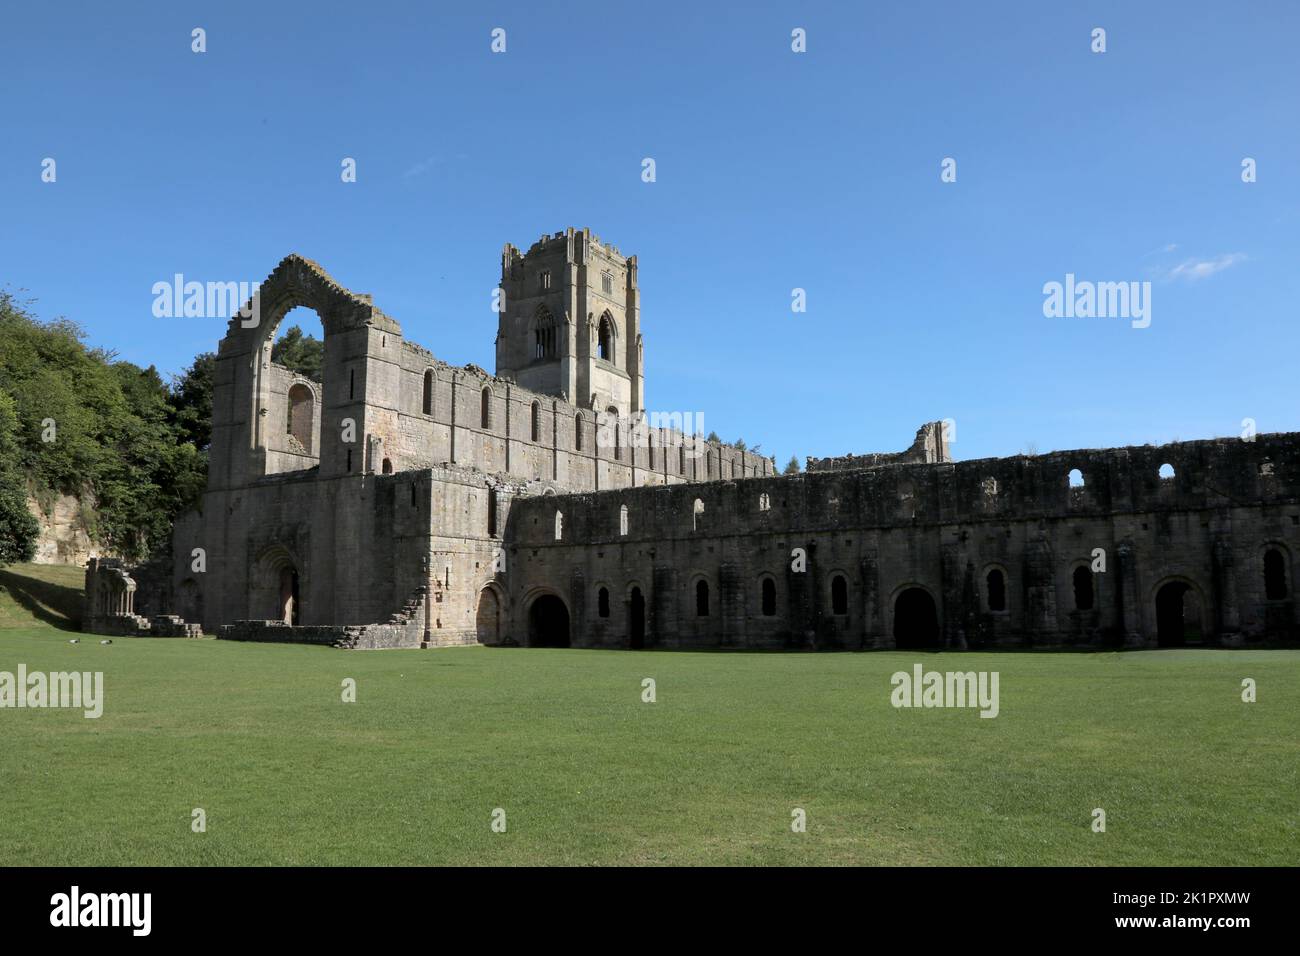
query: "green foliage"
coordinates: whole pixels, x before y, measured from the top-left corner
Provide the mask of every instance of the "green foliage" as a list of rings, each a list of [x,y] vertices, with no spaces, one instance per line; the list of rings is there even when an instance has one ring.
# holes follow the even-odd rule
[[[792,455],[784,470],[783,474],[788,475],[794,475],[800,473],[800,466],[797,456]]]
[[[743,438],[737,438],[733,443],[734,447],[739,450],[744,451],[748,448]]]
[[[713,443],[721,443],[721,439],[719,435],[715,431],[711,431],[708,435],[706,441]]]
[[[61,319],[41,323],[8,293],[0,292],[0,392],[12,405],[16,421],[12,453],[2,456],[24,477],[39,501],[55,491],[95,500],[98,521],[91,530],[99,542],[130,559],[138,559],[165,540],[175,517],[193,505],[206,482],[206,458],[195,437],[209,433],[211,424],[202,424],[204,401],[210,418],[211,397],[209,368],[205,397],[203,382],[191,382],[179,405],[157,371],[114,360],[110,354],[85,347],[83,331],[75,323]]]
[[[211,435],[213,380],[216,358],[214,352],[205,352],[197,356],[191,366],[180,376],[174,376],[171,385],[172,424],[179,434],[182,440],[192,445],[200,452],[206,452],[210,448]]]
[[[15,402],[0,390],[0,567],[17,562],[29,561],[34,555],[40,526],[27,507],[26,484],[16,466],[18,459],[17,427],[18,420]]]
[[[272,345],[271,360],[309,378],[318,383],[322,382],[322,372],[324,352],[323,342],[308,334],[304,334],[300,326],[294,325],[288,329],[280,339]]]

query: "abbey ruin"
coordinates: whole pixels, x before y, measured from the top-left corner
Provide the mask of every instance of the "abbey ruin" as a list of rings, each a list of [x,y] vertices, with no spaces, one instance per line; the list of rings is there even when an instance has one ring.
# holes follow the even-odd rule
[[[570,229],[503,252],[495,376],[475,366],[452,367],[404,337],[399,323],[298,255],[286,257],[259,288],[257,323],[232,317],[217,356],[209,482],[200,508],[175,525],[170,579],[140,586],[115,562],[93,562],[87,571],[88,627],[113,633],[207,633],[233,639],[307,642],[354,648],[429,647],[472,643],[620,648],[1158,647],[1292,642],[1298,634],[1293,557],[1300,546],[1300,435],[1286,434],[955,462],[940,424],[924,425],[906,452],[809,460],[804,475],[778,476],[770,459],[704,438],[647,410],[637,262],[585,230]],[[315,310],[324,329],[324,372],[319,384],[270,361],[276,328],[297,305]]]

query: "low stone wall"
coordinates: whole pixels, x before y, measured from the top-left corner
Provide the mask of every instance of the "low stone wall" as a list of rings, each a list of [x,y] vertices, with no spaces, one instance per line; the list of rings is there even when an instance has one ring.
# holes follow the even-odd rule
[[[150,625],[152,636],[161,637],[173,637],[196,638],[201,637],[201,625],[188,623],[178,616],[174,615],[157,615],[150,619]]]
[[[416,590],[406,604],[386,622],[361,625],[321,625],[293,626],[280,621],[242,621],[220,627],[219,639],[251,641],[326,645],[343,649],[372,649],[417,648],[426,646],[426,612],[428,589],[422,586]]]
[[[280,621],[263,620],[259,621],[239,621],[232,625],[224,625],[219,629],[218,639],[261,642],[317,644],[331,646],[353,634],[363,630],[363,626],[293,626]]]

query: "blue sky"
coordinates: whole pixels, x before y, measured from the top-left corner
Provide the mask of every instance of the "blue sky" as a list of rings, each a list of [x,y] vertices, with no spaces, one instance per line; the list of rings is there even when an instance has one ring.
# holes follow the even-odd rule
[[[902,449],[923,420],[954,418],[957,458],[1234,435],[1248,416],[1264,431],[1300,430],[1296,367],[1300,359],[1300,59],[1294,52],[1300,9],[1295,3],[516,3],[322,3],[12,4],[0,16],[6,59],[0,151],[0,282],[36,298],[39,315],[72,317],[120,357],[175,373],[221,337],[224,319],[155,319],[151,285],[178,272],[198,281],[260,280],[291,250],[312,258],[402,323],[406,335],[451,363],[493,367],[496,318],[489,302],[505,241],[525,248],[542,234],[583,225],[640,260],[649,408],[704,412],[707,428],[787,458]],[[1136,330],[1123,318],[1044,318],[1042,286],[1069,273],[1086,280],[1152,282],[1151,327]],[[358,182],[340,182],[341,158],[357,159]],[[807,53],[790,52],[792,28],[807,29]],[[207,30],[208,53],[191,53],[192,28]],[[58,182],[41,183],[42,158],[56,158]],[[791,313],[792,288],[807,290],[807,313]],[[490,53],[492,28],[506,29],[507,52]],[[939,181],[944,157],[957,159],[957,182]],[[1258,182],[1241,182],[1242,158],[1257,160]],[[1090,52],[1092,28],[1107,30],[1105,54]],[[656,160],[657,182],[641,182],[642,158]]]

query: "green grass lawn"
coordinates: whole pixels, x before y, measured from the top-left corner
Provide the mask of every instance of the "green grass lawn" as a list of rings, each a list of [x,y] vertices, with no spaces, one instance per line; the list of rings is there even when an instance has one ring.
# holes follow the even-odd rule
[[[424,651],[346,652],[323,648],[176,639],[116,639],[108,646],[28,618],[24,627],[0,594],[0,670],[102,670],[107,702],[98,721],[67,710],[0,710],[0,862],[8,864],[1066,864],[1298,864],[1300,651],[1168,651],[1120,654],[751,654],[462,648]],[[929,670],[999,670],[1001,716],[981,720],[974,710],[894,710],[888,677],[920,660]],[[1240,701],[1242,677],[1258,681],[1258,703]],[[640,702],[644,677],[657,681],[657,703]],[[341,702],[341,681],[356,679],[358,702]],[[807,833],[791,832],[791,810],[807,811]],[[207,833],[190,832],[194,807],[207,813]],[[506,810],[507,833],[491,832],[491,813]],[[1095,807],[1107,811],[1106,833],[1090,830]]]

